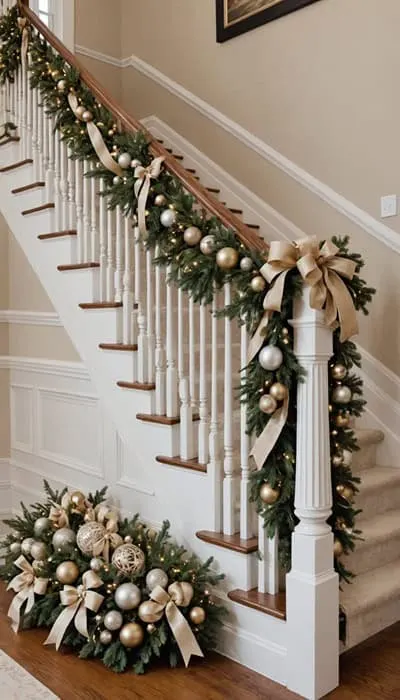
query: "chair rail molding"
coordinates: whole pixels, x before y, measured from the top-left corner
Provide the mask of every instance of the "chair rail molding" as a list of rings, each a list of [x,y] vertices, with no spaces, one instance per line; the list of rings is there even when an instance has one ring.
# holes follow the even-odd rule
[[[56,312],[29,311],[19,310],[0,310],[0,323],[7,323],[11,325],[51,326],[61,327],[62,324]]]
[[[96,60],[105,62],[121,68],[133,68],[177,97],[235,137],[246,146],[290,177],[359,227],[400,255],[400,235],[368,213],[302,168],[264,141],[253,134],[223,113],[160,71],[152,65],[135,55],[122,59],[111,57],[78,44],[75,48],[76,53]]]

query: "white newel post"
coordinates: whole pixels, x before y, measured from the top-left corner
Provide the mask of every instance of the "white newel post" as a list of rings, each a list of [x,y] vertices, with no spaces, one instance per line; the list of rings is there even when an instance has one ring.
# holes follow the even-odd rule
[[[297,430],[295,512],[300,521],[295,530],[292,541],[292,570],[287,576],[286,594],[287,602],[287,660],[288,688],[310,700],[317,700],[335,688],[339,681],[339,588],[338,577],[333,568],[333,534],[326,521],[331,514],[332,500],[329,433],[329,416],[328,361],[332,353],[332,331],[325,325],[323,313],[311,309],[309,303],[309,288],[305,287],[301,301],[296,302],[293,325],[295,330],[295,352],[299,361],[306,371],[305,383],[299,383],[297,399]]]

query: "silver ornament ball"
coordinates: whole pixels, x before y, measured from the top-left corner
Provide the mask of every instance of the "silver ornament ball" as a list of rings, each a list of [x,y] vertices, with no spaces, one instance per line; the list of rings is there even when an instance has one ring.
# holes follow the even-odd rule
[[[138,607],[140,603],[141,597],[141,593],[139,587],[132,583],[125,583],[118,586],[115,592],[114,597],[116,603],[119,608],[126,611],[132,610]]]
[[[141,164],[140,160],[136,159],[133,159],[131,162],[131,168],[135,168],[141,166]]]
[[[112,631],[116,631],[120,629],[123,624],[123,617],[122,613],[116,610],[112,610],[107,612],[104,618],[104,625],[106,629]]]
[[[200,251],[205,255],[209,255],[213,254],[215,247],[215,236],[211,234],[207,234],[200,242]]]
[[[202,237],[202,232],[198,227],[194,226],[189,226],[184,232],[184,241],[190,246],[196,246],[200,241]]]
[[[342,454],[338,453],[332,456],[332,464],[334,467],[338,467],[342,465],[343,461],[343,459]]]
[[[64,93],[67,87],[67,85],[66,80],[62,79],[57,82],[57,88],[58,92],[63,93]]]
[[[113,179],[113,185],[116,186],[122,183],[122,178],[120,176],[116,175]]]
[[[259,362],[262,368],[266,370],[273,371],[279,369],[282,364],[283,360],[283,356],[282,352],[279,347],[271,345],[267,345],[260,350],[259,357]]]
[[[109,645],[112,641],[112,634],[109,630],[105,629],[107,630],[102,630],[100,634],[100,640],[101,644],[105,645]]]
[[[52,543],[53,547],[56,551],[59,550],[64,553],[68,553],[74,547],[76,540],[76,536],[73,530],[69,528],[61,528],[55,532],[52,539]]]
[[[277,402],[271,395],[267,394],[261,397],[259,401],[259,407],[262,412],[271,415],[274,413],[277,408]]]
[[[45,517],[41,517],[36,520],[34,524],[34,533],[36,537],[41,537],[46,533],[52,529],[52,525],[51,521],[47,518]]]
[[[97,573],[99,573],[101,570],[103,566],[103,560],[97,557],[93,557],[90,562],[90,566],[91,570]]]
[[[344,385],[340,385],[335,388],[332,395],[332,398],[335,403],[342,404],[347,404],[351,401],[352,397],[352,393],[349,387]]]
[[[346,376],[347,375],[347,371],[344,365],[340,364],[337,364],[332,367],[331,372],[332,376],[335,380],[339,381],[343,380]]]
[[[159,586],[164,589],[168,583],[168,575],[161,569],[157,568],[149,571],[146,577],[146,586],[151,592],[155,587]]]
[[[13,542],[10,546],[10,552],[15,555],[19,555],[21,551],[21,543],[17,542]]]
[[[121,154],[120,154],[118,158],[118,165],[123,169],[128,169],[131,165],[132,159],[130,154],[126,152]]]
[[[124,543],[128,544],[132,544],[133,540],[131,536],[129,535],[128,535],[124,537]]]
[[[21,549],[22,553],[26,556],[29,556],[31,552],[31,548],[35,541],[33,538],[26,538],[22,541],[21,545]]]
[[[240,269],[245,272],[250,272],[253,268],[253,262],[251,258],[249,257],[245,257],[241,259],[240,264]]]
[[[48,553],[47,548],[45,543],[37,541],[32,544],[31,550],[30,554],[34,560],[43,560],[47,557]]]
[[[176,213],[174,210],[170,209],[166,209],[162,211],[160,218],[161,223],[164,227],[168,228],[173,226],[176,220]]]

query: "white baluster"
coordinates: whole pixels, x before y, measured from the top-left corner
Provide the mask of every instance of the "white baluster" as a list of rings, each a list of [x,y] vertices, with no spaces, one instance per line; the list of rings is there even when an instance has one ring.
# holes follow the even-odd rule
[[[83,262],[94,262],[91,258],[91,188],[90,179],[86,175],[89,171],[90,166],[89,161],[85,159],[83,162],[83,236]]]
[[[54,136],[55,156],[55,166],[54,189],[55,215],[55,228],[56,232],[61,231],[62,227],[62,207],[61,184],[61,145],[59,132],[57,131]],[[38,112],[34,110],[34,114]],[[35,167],[36,165],[36,159],[35,161]],[[35,129],[35,122],[34,127]]]
[[[247,431],[247,407],[243,402],[240,409],[240,444],[241,466],[240,506],[240,533],[241,539],[250,539],[253,535],[252,523],[253,515],[249,502],[250,496],[250,469],[249,464],[250,440]],[[247,350],[248,346],[248,332],[244,323],[241,328],[241,353],[240,357],[241,365],[241,382],[243,386],[246,382]]]
[[[191,297],[189,299],[189,369],[190,391],[192,405],[195,409],[197,406],[196,399],[197,395],[196,386],[196,372],[195,349],[195,310],[194,303]]]
[[[68,215],[69,211],[68,196],[68,182],[67,178],[68,168],[68,163],[67,148],[65,143],[60,139],[60,181],[61,203],[61,226],[62,230],[68,230],[69,226]]]
[[[72,158],[72,151],[68,146],[67,151],[67,171],[68,193],[68,224],[67,226],[68,230],[74,230],[76,227],[76,195],[75,188],[76,190],[75,175],[75,164]],[[93,258],[95,260],[97,259]]]
[[[137,339],[138,349],[138,383],[146,383],[147,379],[147,364],[148,356],[147,349],[146,318],[144,312],[144,306],[142,297],[143,293],[142,286],[142,244],[140,238],[139,229],[135,227],[134,237],[135,239],[135,303],[137,307],[138,341]]]
[[[156,386],[155,393],[156,415],[166,415],[166,359],[161,327],[161,322],[162,304],[161,300],[162,278],[163,275],[161,267],[157,264],[155,275],[155,297],[156,295],[155,304],[156,313],[155,328],[156,341],[155,358],[155,382]],[[159,254],[159,248],[157,244],[155,251],[155,257],[157,258]]]
[[[208,468],[208,472],[212,487],[212,517],[211,530],[219,533],[222,529],[222,466],[220,450],[221,444],[219,430],[218,405],[219,392],[218,379],[218,325],[220,322],[216,316],[217,308],[217,292],[215,288],[212,305],[211,352],[211,412],[209,442],[209,446],[210,460]]]
[[[263,517],[258,517],[258,539],[260,558],[258,565],[258,589],[260,593],[267,593],[275,596],[279,591],[279,573],[278,550],[278,538],[276,534],[273,538],[269,538],[264,527],[264,521]]]
[[[38,102],[38,91],[35,87],[32,91],[32,146],[34,166],[34,180],[39,181],[40,174],[39,169],[39,157],[38,130],[39,126],[38,122],[39,120],[38,109],[39,111]],[[10,116],[13,118],[13,115]]]
[[[155,379],[155,345],[154,322],[154,304],[153,281],[153,276],[152,253],[148,250],[146,253],[146,276],[147,306],[147,349],[148,355],[147,368],[148,382],[154,383]]]
[[[306,372],[305,381],[298,384],[297,399],[297,427],[295,512],[300,521],[292,537],[292,568],[286,578],[287,624],[287,661],[286,665],[288,688],[302,696],[309,698],[320,698],[334,689],[339,682],[339,626],[338,622],[339,600],[339,582],[333,566],[333,534],[326,521],[331,514],[332,496],[330,450],[328,361],[333,352],[332,333],[325,324],[323,313],[310,308],[310,288],[304,287],[302,299],[296,302],[294,315],[295,341],[294,351],[300,363]]]
[[[199,414],[200,416],[198,438],[198,460],[200,464],[207,464],[209,459],[209,425],[208,406],[207,383],[207,337],[206,330],[207,308],[204,304],[200,304],[199,308],[200,324],[199,373]]]
[[[233,450],[233,394],[232,371],[232,335],[231,320],[225,317],[225,338],[224,389],[224,475],[225,473],[223,488],[223,530],[224,534],[231,535],[235,534],[235,499],[236,481],[234,473]],[[231,287],[229,282],[224,285],[225,308],[231,304]]]
[[[38,159],[37,180],[43,182],[45,181],[44,175],[43,156],[43,150],[44,146],[43,141],[43,126],[44,118],[43,107],[40,101],[41,100],[39,92],[37,92],[38,104],[38,112],[37,110],[38,118],[37,124],[38,128],[37,135]]]
[[[195,450],[193,436],[193,411],[191,403],[189,380],[188,377],[181,377],[179,384],[179,395],[181,403],[180,410],[180,455],[183,460],[190,460],[195,458]]]
[[[107,301],[114,301],[114,234],[113,236],[114,228],[114,213],[110,208],[107,211],[107,274],[106,279],[107,285]]]
[[[48,173],[46,173],[47,183],[48,201],[51,202],[55,201],[54,183],[55,179],[55,136],[54,129],[55,121],[53,117],[50,117],[47,122],[48,133],[49,149],[49,156]],[[29,122],[28,124],[28,134],[29,132]]]
[[[27,101],[28,97],[27,95],[28,91],[27,84],[27,71],[25,66],[21,63],[20,73],[21,81],[20,87],[21,91],[21,151],[22,159],[27,158],[27,151],[28,147],[27,138]]]
[[[100,267],[100,301],[105,302],[107,299],[107,205],[105,196],[100,196],[99,201],[99,224],[100,246],[100,253],[99,257]],[[101,178],[100,187],[100,191],[105,190],[105,181]]]
[[[123,277],[123,344],[133,344],[133,308],[134,304],[133,297],[133,285],[132,262],[133,237],[132,222],[129,217],[124,217],[124,246],[125,252],[124,256],[125,262],[125,267]]]
[[[75,173],[76,195],[76,220],[77,242],[77,247],[78,263],[83,263],[85,259],[84,250],[84,212],[83,189],[84,186],[83,181],[83,162],[77,159],[75,162]]]
[[[167,361],[166,382],[166,389],[167,417],[176,417],[178,414],[178,379],[176,363],[176,342],[174,316],[174,290],[173,285],[167,279],[166,292],[166,322],[167,326],[166,335],[166,357]],[[168,279],[171,271],[169,266],[167,269],[167,277]]]
[[[45,111],[45,107],[43,106],[41,107],[42,115],[42,156],[43,168],[45,184],[45,189],[47,201],[49,201],[49,140],[48,123],[49,119]]]
[[[115,280],[115,284],[114,301],[119,303],[122,302],[123,284],[123,250],[124,244],[123,237],[122,214],[119,205],[116,209],[116,257]]]

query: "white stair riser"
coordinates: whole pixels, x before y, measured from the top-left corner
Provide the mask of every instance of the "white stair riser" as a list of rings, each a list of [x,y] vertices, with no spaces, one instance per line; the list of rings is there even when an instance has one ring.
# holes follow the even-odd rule
[[[24,186],[35,181],[33,167],[30,163],[25,165],[17,168],[0,174],[1,177],[4,181],[7,193],[10,193],[12,189]],[[20,160],[18,156],[11,159],[10,164],[16,163]],[[1,160],[2,165],[8,165]]]
[[[23,210],[33,208],[41,205],[47,202],[45,188],[41,187],[30,190],[17,194],[12,195],[18,202],[18,206]]]

